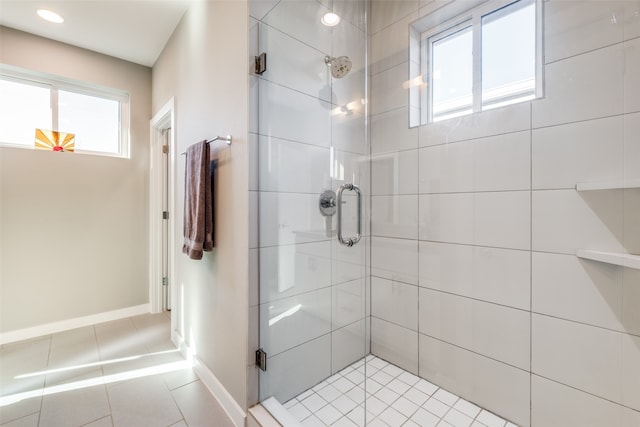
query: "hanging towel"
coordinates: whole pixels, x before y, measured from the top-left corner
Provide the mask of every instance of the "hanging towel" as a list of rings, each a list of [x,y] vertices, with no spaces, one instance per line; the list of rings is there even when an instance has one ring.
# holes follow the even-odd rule
[[[189,258],[197,260],[202,258],[204,251],[211,251],[213,247],[213,218],[210,167],[210,160],[209,147],[205,140],[188,147],[187,152],[185,181],[184,220],[184,238],[183,253],[187,254]]]

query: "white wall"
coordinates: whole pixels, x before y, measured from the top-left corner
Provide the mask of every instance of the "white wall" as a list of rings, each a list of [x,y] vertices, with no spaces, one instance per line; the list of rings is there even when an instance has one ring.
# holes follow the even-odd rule
[[[408,129],[408,94],[402,84],[409,78],[408,24],[442,6],[442,2],[374,2],[372,24],[372,186],[372,352],[523,426],[640,426],[640,315],[640,271],[578,259],[574,252],[579,248],[640,253],[640,190],[576,192],[575,183],[640,178],[640,85],[640,21],[637,2],[545,2],[545,99]]]
[[[219,163],[215,187],[215,250],[205,253],[202,260],[191,260],[181,253],[185,162],[183,156],[178,156],[176,168],[176,205],[174,211],[176,222],[177,281],[173,285],[172,316],[177,322],[177,331],[208,369],[221,383],[242,410],[247,408],[248,253],[248,158],[247,154],[248,90],[247,78],[248,60],[248,17],[247,3],[243,1],[195,1],[181,21],[153,68],[153,112],[160,110],[171,97],[175,97],[175,133],[178,152],[183,152],[192,143],[229,133],[234,137],[232,147],[226,147],[223,143],[211,144]]]
[[[0,63],[16,66],[127,91],[131,96],[131,159],[125,159],[79,154],[63,154],[15,148],[0,147],[0,332],[7,332],[148,303],[148,238],[147,225],[149,120],[151,116],[151,70],[145,67],[0,26]]]

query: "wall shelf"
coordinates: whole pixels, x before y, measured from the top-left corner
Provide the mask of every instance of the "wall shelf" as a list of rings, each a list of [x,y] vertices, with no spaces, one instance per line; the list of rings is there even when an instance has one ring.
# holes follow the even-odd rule
[[[579,191],[611,190],[618,189],[627,189],[640,188],[640,179],[629,179],[631,180],[613,181],[609,181],[586,183],[580,183],[576,184],[576,190]]]
[[[576,256],[580,258],[592,260],[635,269],[640,269],[640,255],[635,255],[623,253],[608,252],[588,250],[580,250],[582,249],[576,251]]]

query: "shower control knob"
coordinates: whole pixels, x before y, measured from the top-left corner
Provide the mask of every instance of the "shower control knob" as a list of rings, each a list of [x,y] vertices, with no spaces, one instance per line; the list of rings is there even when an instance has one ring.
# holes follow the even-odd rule
[[[331,190],[326,190],[321,194],[319,202],[319,207],[320,211],[323,216],[333,216],[336,211],[336,193]]]

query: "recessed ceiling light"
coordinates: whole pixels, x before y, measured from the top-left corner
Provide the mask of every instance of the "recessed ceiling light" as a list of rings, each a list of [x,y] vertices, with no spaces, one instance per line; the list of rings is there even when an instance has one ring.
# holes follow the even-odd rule
[[[55,23],[63,23],[64,19],[58,14],[52,11],[44,9],[37,9],[37,14],[42,18],[50,22]]]
[[[321,21],[325,26],[335,26],[340,22],[340,18],[337,14],[330,12],[327,13],[322,16]]]

